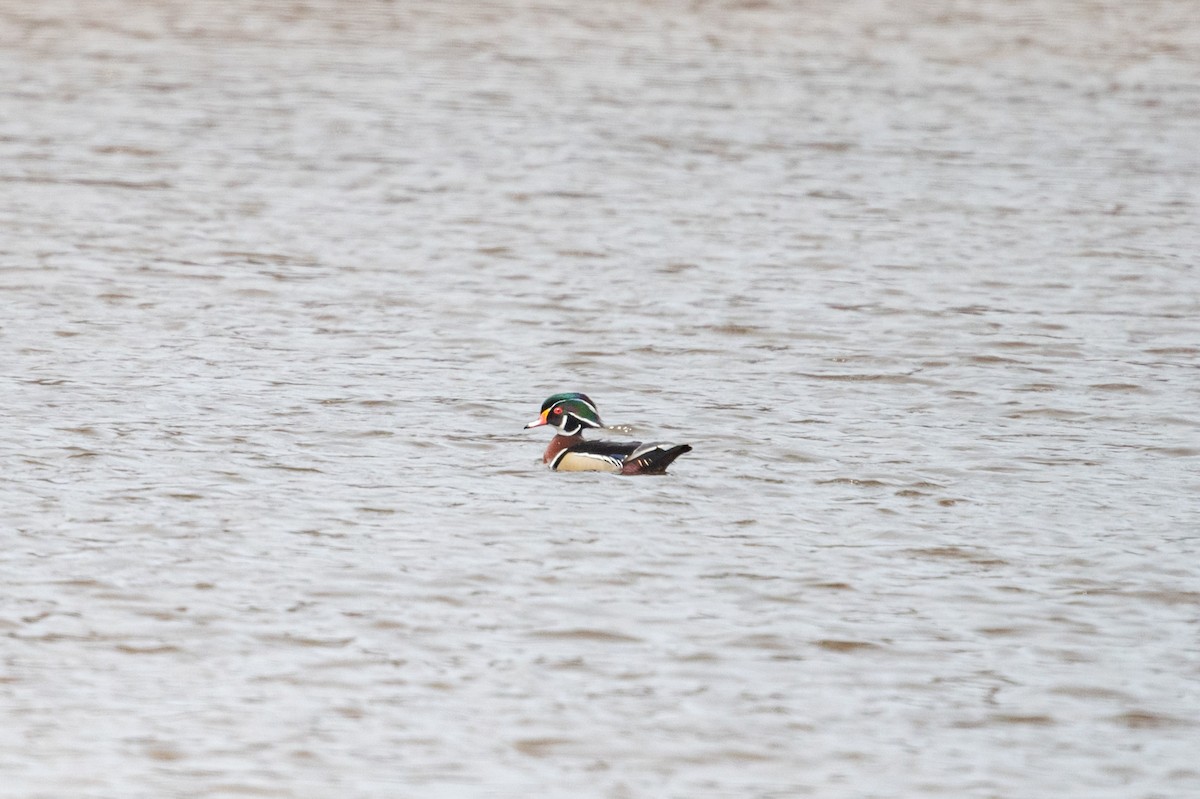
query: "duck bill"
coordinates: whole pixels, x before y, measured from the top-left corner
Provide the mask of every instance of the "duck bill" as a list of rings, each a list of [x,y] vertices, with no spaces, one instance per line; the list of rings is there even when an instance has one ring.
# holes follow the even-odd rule
[[[548,423],[547,419],[549,410],[542,412],[539,418],[525,425],[523,429],[529,429],[547,425]]]

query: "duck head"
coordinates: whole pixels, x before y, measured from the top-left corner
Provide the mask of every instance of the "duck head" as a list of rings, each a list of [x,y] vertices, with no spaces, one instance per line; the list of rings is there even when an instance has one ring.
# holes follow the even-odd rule
[[[525,425],[525,429],[548,425],[556,427],[558,435],[571,436],[580,434],[584,428],[599,428],[603,426],[596,409],[595,405],[587,395],[576,392],[569,392],[552,395],[543,402],[539,418]]]

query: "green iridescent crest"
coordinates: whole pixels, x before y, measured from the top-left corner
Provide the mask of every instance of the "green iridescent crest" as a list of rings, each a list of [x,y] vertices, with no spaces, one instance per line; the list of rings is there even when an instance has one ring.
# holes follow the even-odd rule
[[[594,403],[586,394],[575,392],[566,392],[553,395],[545,400],[541,409],[548,423],[557,427],[566,435],[573,435],[581,431],[584,427],[599,428],[603,426]]]

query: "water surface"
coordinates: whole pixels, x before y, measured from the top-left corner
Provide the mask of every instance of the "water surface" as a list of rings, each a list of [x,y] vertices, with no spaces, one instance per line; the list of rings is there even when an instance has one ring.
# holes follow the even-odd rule
[[[1200,29],[1187,2],[709,3],[69,3],[0,5],[0,353],[4,391],[0,632],[0,795],[15,797],[1087,797],[1176,797],[1200,793],[1197,502],[1200,485],[1200,296],[1196,270]],[[615,432],[693,444],[665,479],[548,473],[539,465],[545,431],[521,431],[547,394],[587,390]]]

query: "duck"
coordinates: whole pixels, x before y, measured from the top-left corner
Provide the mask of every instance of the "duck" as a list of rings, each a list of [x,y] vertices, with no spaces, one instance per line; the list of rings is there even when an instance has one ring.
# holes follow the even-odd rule
[[[543,455],[543,462],[553,471],[588,471],[607,472],[627,475],[646,474],[663,474],[671,463],[681,455],[692,450],[689,444],[679,444],[606,441],[600,440],[588,441],[583,438],[583,430],[603,428],[595,403],[585,394],[578,392],[566,392],[552,395],[543,402],[539,417],[524,426],[524,430],[549,425],[557,429]]]

